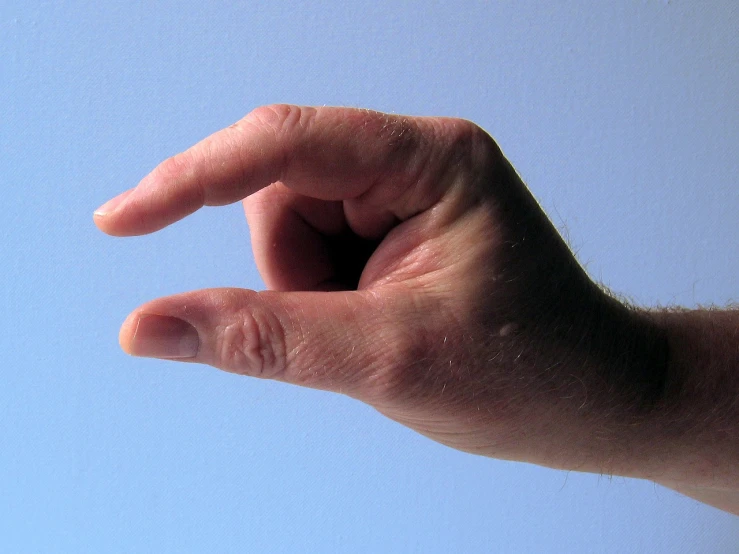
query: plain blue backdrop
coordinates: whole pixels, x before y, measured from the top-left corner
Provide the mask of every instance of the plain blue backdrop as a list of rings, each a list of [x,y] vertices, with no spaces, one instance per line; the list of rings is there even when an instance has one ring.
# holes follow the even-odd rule
[[[476,121],[495,137],[594,278],[640,304],[728,304],[739,291],[737,157],[739,142],[739,14],[735,1],[502,2],[112,2],[3,0],[0,4],[0,309],[0,550],[10,552],[739,552],[739,519],[647,482],[562,472],[453,452],[384,419],[371,409],[344,397],[225,374],[209,368],[125,357],[117,345],[118,327],[130,309],[154,297],[213,285],[261,288],[240,206],[206,209],[154,236],[115,240],[96,231],[90,213],[104,200],[133,185],[157,163],[267,102],[361,106],[398,113],[460,116]]]

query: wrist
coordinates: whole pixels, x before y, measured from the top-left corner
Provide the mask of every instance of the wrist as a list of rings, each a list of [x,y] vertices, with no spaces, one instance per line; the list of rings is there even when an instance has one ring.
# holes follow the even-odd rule
[[[576,354],[568,368],[583,383],[580,404],[561,402],[566,444],[572,445],[556,467],[649,479],[678,490],[739,491],[739,336],[739,312],[715,310],[634,310],[607,296],[590,307],[590,315],[584,316],[590,328],[582,342],[589,348]]]
[[[647,477],[661,470],[664,442],[660,438],[663,415],[670,410],[667,392],[672,388],[669,362],[670,346],[665,330],[653,320],[649,312],[633,309],[617,301],[589,282],[587,287],[560,296],[570,307],[542,329],[540,341],[549,345],[542,361],[549,365],[535,368],[538,374],[552,368],[556,369],[556,386],[550,382],[546,402],[540,394],[532,399],[532,415],[524,415],[521,423],[531,427],[529,417],[536,422],[537,432],[532,434],[533,441],[521,459],[555,468],[638,477]]]
[[[663,408],[659,420],[663,441],[670,450],[670,463],[664,474],[654,480],[674,488],[693,487],[726,490],[739,490],[739,310],[690,309],[649,311],[649,317],[665,336],[669,346],[667,370],[668,379],[663,394]]]

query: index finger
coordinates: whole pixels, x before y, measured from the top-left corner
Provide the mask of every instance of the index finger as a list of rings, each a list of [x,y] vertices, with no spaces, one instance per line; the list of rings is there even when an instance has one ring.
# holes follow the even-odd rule
[[[479,128],[464,120],[395,116],[367,110],[327,107],[315,108],[284,105],[274,105],[256,109],[239,122],[208,137],[191,148],[164,161],[135,187],[105,204],[95,212],[95,223],[107,234],[122,236],[146,234],[160,229],[192,213],[204,205],[221,205],[236,202],[277,181],[281,181],[298,193],[324,200],[344,200],[366,198],[374,206],[385,206],[402,219],[433,204],[443,193],[439,170],[458,149],[479,133]],[[411,188],[423,188],[423,194],[407,194]]]

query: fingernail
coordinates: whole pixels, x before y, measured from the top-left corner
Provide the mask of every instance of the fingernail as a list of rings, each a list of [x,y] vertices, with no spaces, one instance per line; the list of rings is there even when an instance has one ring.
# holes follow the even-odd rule
[[[105,216],[111,213],[122,204],[125,199],[132,193],[134,189],[129,189],[105,203],[96,210],[95,209],[94,215],[99,216]]]
[[[174,359],[194,358],[197,354],[199,347],[199,337],[195,328],[183,320],[173,317],[147,314],[140,316],[133,338],[130,344],[130,353],[135,356]]]

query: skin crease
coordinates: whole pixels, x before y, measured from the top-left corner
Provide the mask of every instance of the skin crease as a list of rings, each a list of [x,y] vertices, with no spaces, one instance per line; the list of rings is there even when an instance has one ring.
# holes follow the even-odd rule
[[[632,309],[614,300],[589,279],[493,140],[475,124],[459,119],[392,116],[366,110],[275,105],[256,109],[239,122],[161,164],[132,191],[96,212],[95,222],[106,234],[128,236],[154,232],[204,206],[243,201],[256,262],[269,291],[218,289],[191,292],[152,301],[134,311],[123,324],[119,340],[127,353],[214,365],[222,370],[344,393],[369,404],[387,416],[439,442],[467,452],[559,468],[652,479],[721,508],[738,513],[737,403],[691,393],[708,390],[724,396],[737,391],[736,312],[721,312],[725,317],[695,313],[671,314]],[[705,351],[707,327],[715,339],[716,348]],[[724,387],[705,387],[720,374]]]

